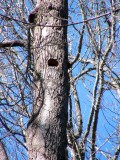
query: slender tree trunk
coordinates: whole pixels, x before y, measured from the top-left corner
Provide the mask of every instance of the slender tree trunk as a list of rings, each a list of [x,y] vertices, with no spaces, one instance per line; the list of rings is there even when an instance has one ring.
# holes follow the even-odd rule
[[[34,99],[33,114],[29,123],[26,137],[29,157],[29,160],[65,160],[65,152],[67,144],[66,130],[67,124],[67,117],[68,95],[69,90],[68,79],[68,61],[67,38],[67,16],[68,12],[67,5],[67,0],[55,0],[50,2],[49,0],[44,0],[44,3],[42,0],[38,6],[37,4],[37,9],[35,9],[36,15],[35,21],[32,18],[31,22],[34,22],[35,27],[34,28],[34,34],[33,32],[34,37],[33,48],[34,48],[33,52],[34,58]]]

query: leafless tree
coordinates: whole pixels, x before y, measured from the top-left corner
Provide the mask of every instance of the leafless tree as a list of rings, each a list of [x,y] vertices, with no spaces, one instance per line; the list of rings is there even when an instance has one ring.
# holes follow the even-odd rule
[[[2,150],[5,156],[9,159],[35,159],[33,160],[42,159],[60,159],[81,160],[110,159],[117,160],[120,156],[120,125],[119,121],[120,111],[120,39],[120,4],[119,0],[68,0],[60,0],[50,1],[46,0],[42,1],[22,0],[1,0],[0,5],[0,94],[0,139],[2,143]]]

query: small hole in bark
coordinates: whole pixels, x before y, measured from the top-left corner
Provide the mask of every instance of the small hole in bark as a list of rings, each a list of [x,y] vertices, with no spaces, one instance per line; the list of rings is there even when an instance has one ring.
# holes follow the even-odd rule
[[[53,66],[57,67],[58,65],[58,61],[55,59],[49,59],[48,62],[48,66]]]

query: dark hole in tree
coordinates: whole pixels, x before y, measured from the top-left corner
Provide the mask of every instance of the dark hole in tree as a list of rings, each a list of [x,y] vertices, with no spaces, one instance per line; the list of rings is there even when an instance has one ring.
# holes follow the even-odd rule
[[[35,12],[32,12],[32,14],[31,12],[28,18],[28,19],[30,23],[34,23],[34,21],[36,16]]]
[[[49,59],[48,62],[48,66],[56,66],[54,67],[58,66],[58,61],[55,59]]]

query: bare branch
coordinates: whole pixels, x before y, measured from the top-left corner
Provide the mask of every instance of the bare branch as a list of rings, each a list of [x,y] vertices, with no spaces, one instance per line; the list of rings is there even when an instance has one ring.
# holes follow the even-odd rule
[[[82,122],[83,124],[82,119],[81,109],[80,102],[78,96],[78,94],[76,88],[74,84],[74,82],[71,83],[72,93],[74,98],[75,104],[75,109],[77,124],[76,123],[77,127],[77,130],[75,134],[75,137],[79,137],[81,135],[82,131]],[[70,72],[70,79],[72,79],[72,75]]]
[[[6,42],[0,42],[0,48],[5,48],[5,47],[25,47],[27,45],[27,43],[25,43],[25,41],[15,40],[15,41],[6,41]],[[27,40],[26,40],[27,41]]]
[[[92,18],[86,19],[82,21],[78,22],[74,22],[66,25],[61,25],[64,26],[69,26],[76,25],[84,23],[98,19],[107,15],[111,15],[111,12],[106,12],[108,13],[102,14],[100,15]],[[29,25],[30,25],[32,24],[24,21],[22,21],[12,17],[6,16],[2,14],[0,14],[0,16],[7,18],[9,20],[17,21],[24,24]],[[31,25],[34,26],[45,26],[45,24],[37,24],[35,25]],[[51,25],[47,25],[47,27],[58,27],[58,25],[53,25],[55,26]],[[116,9],[115,8],[114,12],[118,12],[120,9],[120,8]]]
[[[95,70],[95,67],[91,68],[89,68],[85,70],[81,71],[81,73],[73,79],[73,81],[77,81],[79,78],[88,73],[91,71]]]
[[[96,95],[97,91],[97,87],[99,80],[99,76],[97,71],[96,73],[96,77],[93,90],[93,98],[92,103],[91,110],[88,122],[85,134],[84,133],[83,143],[86,143],[86,140],[89,134],[91,125],[92,123],[93,118],[94,114],[94,109],[97,93]]]
[[[73,61],[71,63],[72,66],[78,59],[79,58],[82,47],[83,39],[85,27],[85,25],[83,25],[82,30],[82,31],[81,35],[79,39],[78,50],[77,54]]]
[[[118,157],[120,153],[120,146],[119,144],[116,150],[115,154],[113,158],[113,160],[118,160],[119,157]]]
[[[95,157],[95,153],[93,152],[95,152],[95,148],[96,134],[98,121],[98,117],[100,108],[100,105],[102,97],[103,91],[104,73],[103,68],[101,68],[101,65],[98,73],[99,75],[99,87],[98,96],[96,100],[96,103],[94,107],[94,117],[92,129],[92,143],[91,154],[93,159]],[[97,93],[96,94],[97,96]]]

